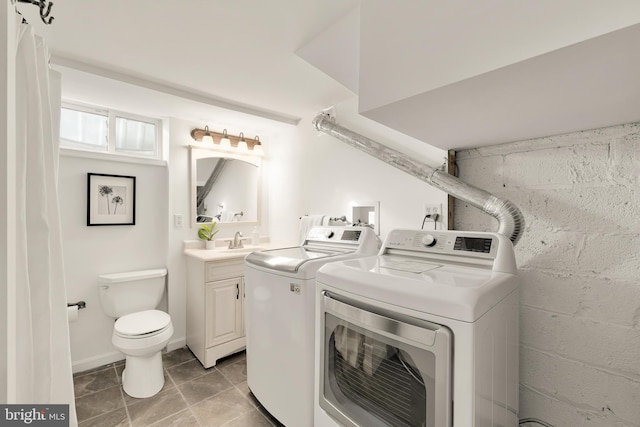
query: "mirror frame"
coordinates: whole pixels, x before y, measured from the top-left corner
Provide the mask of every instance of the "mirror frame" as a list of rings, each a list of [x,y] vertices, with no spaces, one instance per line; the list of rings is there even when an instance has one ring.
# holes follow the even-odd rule
[[[198,228],[203,224],[211,224],[209,223],[202,223],[196,222],[197,214],[196,202],[197,198],[197,160],[207,158],[229,158],[246,162],[258,167],[257,199],[257,212],[256,221],[221,222],[217,222],[218,227],[245,225],[250,226],[261,225],[262,197],[262,158],[256,155],[242,153],[224,150],[210,149],[200,147],[190,146],[190,204],[191,228]]]

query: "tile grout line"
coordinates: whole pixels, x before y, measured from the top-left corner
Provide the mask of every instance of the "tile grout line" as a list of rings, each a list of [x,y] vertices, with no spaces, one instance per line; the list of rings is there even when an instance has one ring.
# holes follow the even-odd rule
[[[80,378],[84,376],[96,374],[103,371],[107,371],[110,369],[114,370],[117,382],[114,386],[107,387],[84,394],[80,396],[75,395],[74,404],[77,399],[81,399],[98,393],[102,392],[111,388],[118,387],[121,392],[121,398],[122,396],[122,385],[119,379],[115,363],[109,363],[109,364],[96,368],[90,370],[85,374],[74,377],[74,384],[76,378]],[[99,414],[89,418],[83,420],[78,424],[84,423],[118,410],[118,408],[111,411]],[[123,397],[123,407],[125,407],[126,412],[126,405]],[[127,415],[128,418],[128,412]]]
[[[221,427],[228,426],[229,424],[243,416],[249,413],[251,411],[246,411],[248,412],[241,413],[236,417],[232,419],[231,419],[224,423],[219,426]],[[256,410],[256,408],[252,409],[255,410]]]
[[[186,364],[194,361],[201,362],[196,358],[193,359],[180,363],[179,363],[172,366],[169,368],[172,368]],[[185,382],[185,383],[202,377],[210,373],[205,371],[205,373],[204,373],[186,381]],[[169,370],[168,368],[164,370],[166,370],[168,375],[170,376]],[[172,378],[172,382],[176,385],[178,385],[173,380]],[[209,368],[204,368],[205,370]]]
[[[258,407],[255,407],[253,403],[248,399],[244,396],[243,391],[239,388],[237,384],[232,384],[235,389],[247,400],[248,400],[251,405],[254,406],[253,410],[257,411],[269,424],[275,427],[275,424],[269,419],[260,411]],[[256,398],[256,400],[265,411],[268,412],[262,405]],[[247,389],[248,387],[250,393],[252,393],[248,386],[248,383],[247,385]]]
[[[184,396],[177,383],[175,382],[168,369],[165,369],[168,377],[187,406],[187,409],[196,421],[198,425],[198,426],[202,426],[202,424],[196,414],[192,411],[191,406],[193,406],[189,404],[187,400]],[[178,365],[174,365],[174,366],[178,366],[182,364],[176,364]],[[188,363],[188,361],[186,362],[182,362],[184,363]]]
[[[124,394],[125,394],[123,387],[122,380],[118,375],[116,364],[114,362],[113,367],[114,371],[116,375],[116,378],[118,378],[120,393],[122,401],[125,411],[126,414],[129,427],[133,427],[132,420],[127,406],[126,401]]]
[[[186,383],[199,379],[213,372],[218,372],[226,381],[230,383],[230,387],[217,393],[209,398],[215,397],[231,390],[235,390],[242,396],[243,400],[249,403],[252,409],[244,412],[240,412],[238,416],[226,422],[224,426],[256,409],[269,425],[275,425],[269,418],[259,410],[243,392],[228,376],[223,373],[219,366],[214,366],[210,372],[205,371],[204,373],[185,382]],[[125,411],[129,427],[133,427],[133,421],[131,417],[122,383],[121,378],[118,374],[118,367],[116,363],[111,363],[90,373],[88,371],[86,375],[101,371],[107,371],[111,368],[115,374],[117,382],[115,386],[119,387],[121,401]],[[190,415],[195,419],[198,426],[202,427],[203,423],[192,409],[192,405],[187,402],[187,400],[173,377],[169,372],[169,368],[172,368],[192,362],[199,362],[197,358],[193,357],[192,359],[178,363],[166,368],[162,368],[180,396],[186,404]],[[154,423],[159,423],[186,410],[180,410]],[[242,363],[246,363],[246,360],[239,360],[234,362],[224,366],[224,367],[236,365]],[[87,422],[95,419],[106,414],[100,414],[82,421]],[[108,389],[107,388],[83,395],[86,396]],[[85,375],[79,375],[78,378]]]
[[[228,381],[233,387],[237,389],[236,384],[233,383],[224,373],[217,365],[213,367],[222,375],[224,379]],[[232,366],[238,363],[242,362],[243,361],[236,361],[238,362],[234,362],[227,365],[225,366]],[[242,393],[238,388],[238,392],[239,390],[242,395]]]
[[[253,409],[264,418],[267,422],[275,427],[275,425],[260,411],[254,405],[244,394],[242,390],[234,383],[230,381],[228,377],[222,372],[223,371],[216,366],[215,365],[215,369],[218,370],[223,377],[232,384],[233,388],[235,388],[246,401],[251,405]],[[247,411],[242,413],[237,417],[220,426],[223,427],[228,424],[244,415],[245,415],[252,411]],[[246,363],[246,359],[242,360],[231,363],[226,366],[232,366],[236,364],[242,363]]]

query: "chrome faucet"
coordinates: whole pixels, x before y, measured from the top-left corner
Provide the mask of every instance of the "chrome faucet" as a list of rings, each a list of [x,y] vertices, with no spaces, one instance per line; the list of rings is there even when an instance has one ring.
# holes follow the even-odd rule
[[[230,241],[228,249],[237,249],[242,248],[244,247],[242,241],[241,237],[243,237],[242,233],[239,231],[235,233],[233,241]]]

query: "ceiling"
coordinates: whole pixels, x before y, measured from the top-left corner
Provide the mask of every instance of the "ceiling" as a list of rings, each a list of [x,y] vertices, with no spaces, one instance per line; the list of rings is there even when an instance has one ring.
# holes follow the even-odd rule
[[[295,52],[343,15],[358,5],[359,0],[327,0],[320,2],[304,0],[114,0],[104,1],[67,0],[55,2],[51,14],[55,19],[48,27],[39,20],[37,7],[17,2],[17,7],[45,40],[52,54],[52,62],[135,83],[142,82],[149,87],[185,95],[194,99],[291,123],[354,96],[349,90],[297,56]]]
[[[82,101],[79,94],[103,106],[157,116],[190,119],[204,123],[263,120],[294,124],[338,103],[355,106],[340,122],[364,120],[371,129],[376,122],[395,132],[394,139],[410,137],[440,149],[470,148],[639,121],[640,55],[636,47],[640,26],[640,9],[637,0],[619,0],[615,9],[597,0],[544,0],[522,4],[506,0],[482,3],[424,1],[414,4],[389,2],[385,0],[268,0],[57,0],[52,8],[53,24],[46,27],[39,19],[37,7],[18,2],[17,7],[49,45],[53,64],[63,71],[63,98]],[[429,82],[435,76],[444,76],[444,81]],[[366,103],[373,98],[385,101]]]
[[[358,114],[435,147],[457,150],[543,137],[640,121],[640,49],[640,3],[636,0],[615,0],[615,7],[599,0],[537,0],[533,2],[515,2],[511,0],[493,0],[489,2],[423,0],[419,2],[390,2],[386,0],[367,0],[360,5],[358,14],[349,14],[300,51],[301,56],[358,94]],[[358,53],[359,63],[349,63],[355,49]],[[350,40],[358,48],[347,48]],[[342,52],[341,60],[335,59]]]

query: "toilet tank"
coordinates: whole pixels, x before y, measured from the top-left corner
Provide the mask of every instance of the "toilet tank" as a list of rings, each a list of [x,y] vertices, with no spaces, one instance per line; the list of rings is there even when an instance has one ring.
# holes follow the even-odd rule
[[[116,318],[135,312],[157,308],[161,301],[165,290],[165,281],[167,269],[157,269],[107,274],[98,276],[98,281],[101,304],[104,311],[108,316]]]

